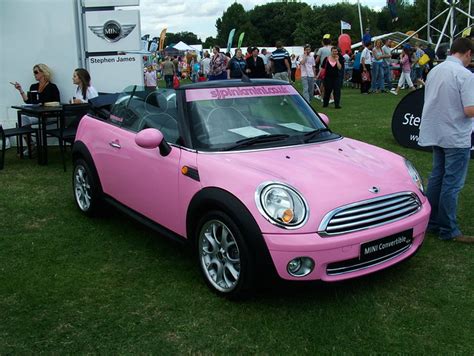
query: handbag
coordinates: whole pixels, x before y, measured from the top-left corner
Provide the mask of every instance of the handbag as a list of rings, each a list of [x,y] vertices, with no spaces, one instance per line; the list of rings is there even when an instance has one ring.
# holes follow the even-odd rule
[[[430,61],[430,58],[426,53],[424,54],[419,58],[418,63],[422,66],[426,64]]]
[[[320,70],[318,74],[317,79],[322,80],[324,80],[326,76],[326,70],[327,64],[328,62],[326,58],[326,62],[324,67],[322,68],[320,68]]]
[[[173,78],[173,88],[175,89],[179,88],[180,84],[179,77],[178,79],[177,75],[174,75]]]
[[[361,78],[362,82],[369,82],[371,80],[370,73],[367,71],[363,71],[361,74]]]

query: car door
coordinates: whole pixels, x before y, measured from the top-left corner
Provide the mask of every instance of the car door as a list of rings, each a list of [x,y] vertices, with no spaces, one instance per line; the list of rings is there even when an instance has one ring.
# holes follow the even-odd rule
[[[180,170],[181,148],[174,146],[169,155],[163,158],[158,149],[146,149],[139,146],[135,143],[135,135],[143,128],[154,128],[161,129],[167,140],[172,140],[178,136],[177,125],[171,124],[175,111],[170,108],[164,109],[164,104],[161,105],[161,110],[156,110],[145,102],[151,93],[134,92],[132,101],[126,98],[118,103],[112,111],[111,120],[112,124],[102,136],[105,140],[99,162],[98,162],[102,187],[105,193],[127,207],[168,228],[173,229],[173,222],[179,209],[178,202],[178,185]]]

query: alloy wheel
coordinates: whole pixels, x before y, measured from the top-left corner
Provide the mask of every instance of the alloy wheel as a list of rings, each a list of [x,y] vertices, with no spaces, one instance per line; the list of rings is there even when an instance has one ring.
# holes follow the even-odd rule
[[[201,266],[207,279],[214,288],[221,292],[230,292],[238,285],[241,269],[241,259],[239,249],[235,238],[231,230],[220,220],[210,220],[203,225],[199,237],[199,242],[198,247]]]
[[[91,206],[91,188],[88,175],[84,166],[80,165],[75,168],[74,179],[74,188],[76,201],[79,207],[83,211],[88,211]]]

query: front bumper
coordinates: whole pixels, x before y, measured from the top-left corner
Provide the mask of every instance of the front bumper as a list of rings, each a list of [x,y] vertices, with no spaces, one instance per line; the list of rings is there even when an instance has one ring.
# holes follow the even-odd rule
[[[277,272],[282,279],[307,281],[311,280],[338,281],[363,276],[381,270],[398,263],[414,254],[422,244],[426,230],[431,209],[427,201],[417,213],[402,220],[379,227],[331,237],[321,237],[318,233],[306,234],[267,234],[263,235]],[[405,231],[413,228],[413,240],[410,246],[384,260],[372,263],[359,265],[355,268],[342,269],[343,272],[334,273],[334,265],[338,262],[347,261],[348,265],[359,258],[361,244]],[[311,257],[315,263],[314,271],[303,277],[295,277],[289,274],[287,270],[288,262],[297,257]],[[330,264],[330,271],[327,270]]]

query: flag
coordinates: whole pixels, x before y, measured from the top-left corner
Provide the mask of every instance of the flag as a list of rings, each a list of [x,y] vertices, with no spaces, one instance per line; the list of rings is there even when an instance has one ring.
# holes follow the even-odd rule
[[[232,44],[233,38],[236,30],[235,28],[231,30],[228,37],[227,48],[227,52],[230,52],[231,46],[232,48]]]
[[[340,22],[341,30],[351,30],[351,24],[341,20]]]
[[[241,48],[242,43],[244,38],[245,32],[242,32],[239,37],[238,42],[237,48]]]
[[[162,51],[164,47],[164,45],[166,34],[167,28],[164,28],[161,32],[160,36],[159,45],[159,51]]]

